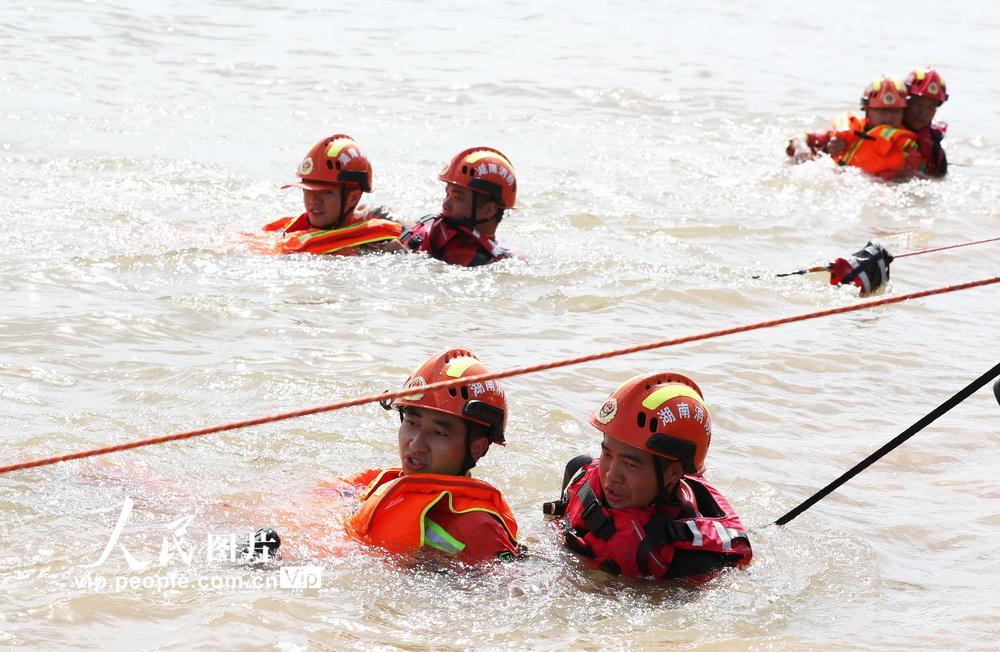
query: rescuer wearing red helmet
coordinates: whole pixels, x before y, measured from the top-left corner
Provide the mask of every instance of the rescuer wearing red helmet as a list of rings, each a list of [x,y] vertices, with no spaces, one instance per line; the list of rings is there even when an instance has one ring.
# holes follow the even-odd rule
[[[596,566],[612,574],[655,579],[705,574],[726,566],[745,565],[752,557],[748,535],[727,500],[702,478],[711,438],[711,420],[700,389],[689,377],[673,372],[636,376],[619,386],[588,419],[603,435],[600,459],[580,456],[568,464],[561,499],[544,505],[545,514],[559,519],[566,547],[592,560]]]
[[[378,250],[386,243],[396,240],[403,228],[390,218],[385,207],[370,207],[360,203],[363,194],[372,190],[372,167],[368,158],[352,138],[344,134],[335,134],[316,143],[301,162],[297,171],[300,181],[287,184],[281,188],[297,187],[303,189],[305,212],[297,217],[284,217],[265,226],[264,231],[280,232],[282,240],[275,248],[275,253],[305,253],[350,255]]]
[[[941,177],[947,173],[947,159],[941,143],[945,135],[947,125],[943,123],[933,123],[936,111],[948,98],[945,82],[939,73],[931,67],[912,70],[903,81],[908,93],[907,106],[904,113],[903,122],[906,127],[914,132],[920,155],[923,161],[922,171],[926,176]]]
[[[907,106],[906,91],[903,83],[885,75],[873,80],[864,90],[861,100],[861,107],[865,113],[864,119],[854,115],[848,115],[846,128],[806,134],[805,138],[792,138],[785,151],[796,163],[812,158],[821,151],[829,154],[839,165],[859,167],[867,173],[884,179],[901,180],[919,172],[921,162],[914,133],[902,126],[904,110]]]
[[[442,551],[470,564],[493,559],[511,560],[522,554],[516,541],[517,524],[507,502],[495,487],[468,474],[493,443],[504,445],[507,408],[504,393],[497,381],[472,382],[446,389],[424,390],[426,384],[489,373],[486,367],[468,350],[454,349],[434,355],[413,372],[403,387],[415,391],[384,406],[399,411],[401,423],[398,435],[400,467],[383,470],[369,470],[347,481],[360,489],[361,505],[345,522],[349,537],[402,554],[426,547]]]
[[[517,185],[513,165],[500,151],[487,147],[473,147],[465,150],[456,155],[440,174],[438,178],[446,183],[445,194],[441,212],[437,215],[424,217],[412,227],[404,231],[400,238],[401,248],[428,253],[435,258],[453,264],[464,266],[480,266],[511,256],[510,251],[496,243],[496,230],[506,210],[513,209],[516,201]]]

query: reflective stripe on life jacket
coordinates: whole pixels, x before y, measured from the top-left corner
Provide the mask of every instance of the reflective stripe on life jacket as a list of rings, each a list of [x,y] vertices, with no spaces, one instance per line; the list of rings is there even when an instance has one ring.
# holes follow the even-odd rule
[[[336,229],[311,229],[289,233],[279,244],[277,253],[300,253],[354,255],[360,253],[360,249],[365,245],[380,242],[393,240],[399,237],[403,227],[395,222],[378,218],[366,220]]]
[[[594,560],[603,570],[628,577],[675,577],[711,570],[703,566],[696,570],[687,570],[674,560],[686,551],[708,553],[715,568],[748,564],[753,554],[748,536],[740,520],[724,497],[702,478],[689,475],[683,477],[680,488],[691,497],[693,504],[686,508],[680,504],[661,504],[640,508],[613,509],[606,505],[600,480],[599,461],[581,469],[567,488],[555,514],[561,511],[564,539],[567,547]]]
[[[464,225],[451,224],[442,217],[430,215],[420,219],[414,226],[404,232],[399,238],[408,250],[428,252],[432,257],[448,263],[467,267],[484,265],[510,256],[511,252],[497,243],[492,239]]]
[[[442,504],[455,515],[479,510],[496,518],[503,526],[511,540],[516,545],[517,525],[509,506],[498,490],[485,482],[468,477],[431,474],[402,475],[400,468],[370,471],[355,477],[352,482],[369,480],[369,485],[360,497],[362,502],[358,510],[345,521],[348,537],[395,552],[412,551],[425,545],[441,549],[454,544],[441,535],[432,522],[428,524],[427,514],[435,505]]]
[[[838,164],[858,167],[867,173],[887,179],[902,177],[919,171],[921,162],[914,133],[908,130],[884,124],[872,127],[856,116],[849,116],[849,130],[836,133],[836,137],[845,141],[848,147],[841,155],[834,157]]]
[[[369,207],[360,204],[347,219],[344,226],[333,229],[316,229],[311,227],[306,212],[297,217],[285,217],[263,226],[265,231],[279,231],[283,237],[269,252],[278,254],[299,253],[353,255],[364,252],[364,245],[393,240],[399,237],[402,231],[401,225],[387,218],[390,213],[383,207]]]

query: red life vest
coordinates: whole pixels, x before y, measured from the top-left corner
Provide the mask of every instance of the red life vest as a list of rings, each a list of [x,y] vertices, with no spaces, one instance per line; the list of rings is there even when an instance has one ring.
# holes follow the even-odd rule
[[[842,155],[833,157],[839,165],[859,167],[867,173],[886,179],[898,179],[919,172],[921,161],[913,132],[885,124],[873,126],[853,114],[849,119],[849,130],[836,132],[836,137],[845,141],[848,146]]]
[[[422,218],[411,228],[402,233],[399,240],[411,251],[422,251],[428,253],[433,257],[448,263],[467,267],[484,265],[510,256],[511,252],[492,239],[464,225],[449,224],[442,216],[427,216]]]
[[[349,480],[351,484],[370,483],[360,496],[361,504],[356,512],[347,519],[345,524],[348,536],[368,544],[378,546],[393,552],[409,552],[424,546],[426,533],[425,518],[432,507],[439,504],[446,507],[453,515],[475,511],[484,512],[496,518],[508,533],[512,548],[516,550],[517,523],[507,503],[498,490],[488,483],[468,477],[433,474],[402,475],[401,468],[392,469],[368,471]]]
[[[360,205],[345,221],[342,227],[331,229],[311,229],[306,212],[297,217],[284,217],[264,226],[264,231],[280,231],[283,237],[269,252],[278,254],[297,253],[355,255],[365,252],[366,245],[393,240],[399,237],[402,231],[401,225],[387,218],[389,213],[382,207],[369,208]]]
[[[914,133],[922,163],[921,172],[927,176],[934,177],[943,177],[947,172],[947,159],[941,143],[946,133],[947,125],[941,123],[931,125]]]
[[[691,504],[660,504],[639,508],[612,509],[606,505],[599,472],[599,462],[595,461],[581,469],[567,487],[561,501],[546,506],[546,512],[561,517],[565,544],[572,550],[591,558],[604,571],[629,577],[666,578],[706,573],[724,566],[741,566],[750,562],[752,553],[748,536],[740,520],[724,497],[702,478],[686,475],[682,478],[680,490],[688,496]],[[689,560],[697,558],[696,565],[683,561],[686,551],[708,553],[696,556],[687,555]]]

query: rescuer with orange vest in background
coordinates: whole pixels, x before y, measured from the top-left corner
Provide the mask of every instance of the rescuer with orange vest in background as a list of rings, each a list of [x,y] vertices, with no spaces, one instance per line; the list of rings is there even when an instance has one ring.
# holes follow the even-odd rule
[[[305,253],[351,255],[381,250],[385,243],[395,240],[402,231],[402,226],[389,218],[388,210],[383,207],[371,207],[360,203],[363,194],[372,190],[372,167],[368,158],[352,138],[344,134],[335,134],[315,144],[300,164],[297,171],[300,181],[287,184],[281,188],[297,187],[303,190],[305,212],[297,217],[284,217],[266,225],[263,230],[278,233],[282,238],[273,248],[272,253]]]
[[[793,138],[786,148],[786,153],[797,162],[812,158],[822,151],[828,154],[840,165],[858,167],[868,174],[889,180],[902,180],[920,172],[922,162],[915,134],[903,126],[903,115],[907,106],[906,89],[901,81],[884,76],[874,80],[864,90],[860,103],[866,117],[848,115],[845,127],[821,132],[807,133],[805,137]]]

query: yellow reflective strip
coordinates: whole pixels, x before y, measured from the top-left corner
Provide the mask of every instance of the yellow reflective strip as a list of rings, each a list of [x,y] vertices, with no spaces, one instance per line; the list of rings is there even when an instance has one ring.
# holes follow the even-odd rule
[[[422,547],[427,544],[425,533],[426,532],[425,525],[427,515],[432,508],[436,504],[446,495],[450,497],[450,493],[446,492],[441,492],[440,494],[427,504],[421,513],[419,525],[420,535],[420,546]]]
[[[873,91],[879,91],[881,88],[881,79],[875,78],[877,79],[873,79],[872,85]]]
[[[442,526],[429,518],[425,518],[425,534],[424,538],[428,546],[449,554],[456,554],[464,550],[466,545],[446,531]]]
[[[453,495],[447,491],[448,505],[449,510],[454,514],[466,514],[474,512],[480,512],[488,514],[496,518],[510,537],[512,541],[516,542],[516,538],[509,528],[506,522],[501,516],[500,514],[490,509],[473,507],[466,510],[459,510],[455,509]]]
[[[331,142],[326,153],[327,156],[331,158],[337,158],[344,148],[350,146],[356,146],[356,143],[352,139],[346,138],[340,138]]]
[[[857,152],[866,140],[862,138],[858,138],[845,155],[842,157],[841,162],[842,165],[849,165]]]
[[[473,365],[479,362],[477,359],[466,356],[453,359],[450,363],[446,371],[446,375],[456,378],[460,377]]]
[[[490,157],[495,157],[507,165],[508,168],[513,169],[512,164],[503,156],[493,151],[479,150],[468,155],[465,160],[469,163],[472,164],[483,158]]]
[[[649,410],[655,410],[667,401],[673,398],[682,397],[690,398],[696,400],[700,403],[701,399],[696,391],[691,388],[684,385],[677,384],[659,388],[647,396],[642,402],[642,406]]]
[[[308,230],[307,232],[300,235],[298,237],[301,242],[306,242],[315,238],[327,236],[334,234],[340,235],[361,228],[365,226],[365,221],[357,224],[347,226],[334,229],[322,229]]]

